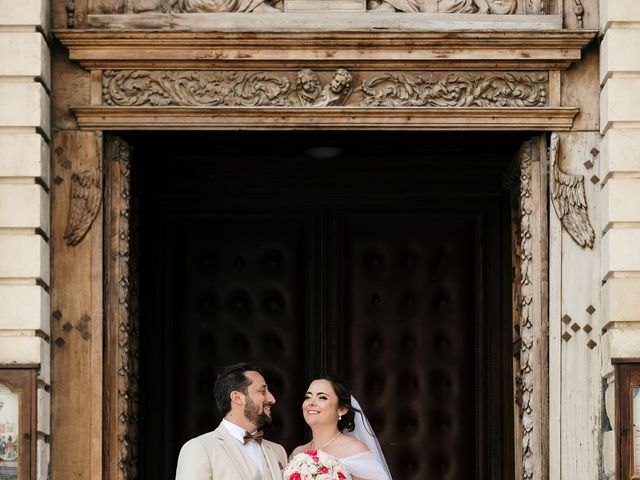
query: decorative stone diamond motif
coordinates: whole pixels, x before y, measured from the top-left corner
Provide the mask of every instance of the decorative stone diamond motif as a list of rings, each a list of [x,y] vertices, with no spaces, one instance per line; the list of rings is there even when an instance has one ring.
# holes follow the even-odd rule
[[[586,309],[586,310],[590,315],[594,313],[597,310],[591,305],[589,305]]]
[[[562,318],[562,322],[566,323],[564,324],[569,324],[572,320],[572,318],[567,314],[565,314]]]
[[[594,185],[598,183],[600,180],[598,176],[594,175],[593,175],[590,180]]]
[[[63,339],[60,337],[55,340],[55,344],[59,347],[62,347],[65,343],[64,339]]]
[[[591,349],[592,349],[598,344],[594,341],[592,340],[589,340],[588,344],[587,342],[587,346]]]
[[[582,164],[588,169],[589,169],[593,168],[594,164],[589,159]]]
[[[593,147],[590,151],[591,155],[595,157],[596,156],[601,152],[595,147]]]
[[[53,318],[57,320],[61,320],[59,319],[62,318],[63,315],[62,314],[59,310],[57,310],[52,313]]]
[[[570,327],[574,332],[578,332],[581,328],[577,323],[575,323]]]
[[[588,324],[586,324],[583,328],[584,331],[588,334],[592,331],[592,327]]]
[[[562,338],[563,340],[568,342],[572,337],[570,333],[569,332],[565,332],[562,336]]]

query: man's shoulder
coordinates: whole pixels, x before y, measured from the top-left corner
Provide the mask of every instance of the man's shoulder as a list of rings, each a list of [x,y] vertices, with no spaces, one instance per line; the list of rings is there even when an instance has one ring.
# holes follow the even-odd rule
[[[264,446],[269,448],[278,455],[286,457],[286,452],[283,446],[277,443],[264,439],[263,444]]]
[[[208,447],[215,444],[216,440],[220,434],[219,429],[216,429],[193,438],[189,440],[185,443],[185,446],[189,446],[193,445],[198,444]]]

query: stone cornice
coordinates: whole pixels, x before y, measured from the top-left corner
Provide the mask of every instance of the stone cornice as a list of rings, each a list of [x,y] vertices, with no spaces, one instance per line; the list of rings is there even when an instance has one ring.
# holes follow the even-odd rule
[[[214,108],[190,107],[79,107],[73,109],[80,128],[90,130],[171,130],[180,129],[203,130],[407,130],[485,130],[568,131],[579,109],[568,107],[518,108],[453,108],[389,107],[366,108],[358,107],[298,108],[293,107],[277,108],[218,107]]]
[[[328,68],[340,66],[381,68],[398,67],[413,69],[438,68],[483,69],[517,69],[522,70],[545,69],[557,70],[566,68],[581,57],[581,51],[595,36],[597,32],[588,30],[516,31],[431,31],[427,32],[405,31],[299,31],[294,33],[287,31],[219,32],[134,31],[76,30],[57,30],[54,35],[69,49],[69,57],[89,69],[153,68],[163,69],[254,68],[258,67],[285,68],[322,66]]]

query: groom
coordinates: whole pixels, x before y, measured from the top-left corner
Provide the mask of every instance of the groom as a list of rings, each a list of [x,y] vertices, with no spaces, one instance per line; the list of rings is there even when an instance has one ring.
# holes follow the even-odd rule
[[[221,369],[214,386],[214,392],[217,408],[224,417],[220,425],[213,431],[190,440],[181,449],[178,460],[176,480],[280,480],[282,469],[286,463],[286,453],[282,446],[263,439],[261,427],[271,424],[271,407],[277,401],[269,391],[264,378],[256,366],[246,363],[238,363]]]

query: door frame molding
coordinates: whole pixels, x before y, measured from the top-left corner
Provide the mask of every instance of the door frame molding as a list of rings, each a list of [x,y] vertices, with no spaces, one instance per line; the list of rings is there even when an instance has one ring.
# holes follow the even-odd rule
[[[594,38],[594,31],[494,32],[237,32],[112,32],[96,30],[59,30],[55,35],[69,50],[69,57],[85,68],[88,81],[82,84],[84,102],[73,106],[78,130],[61,130],[53,133],[52,162],[52,327],[52,411],[57,444],[75,446],[80,450],[71,456],[59,447],[52,450],[52,471],[61,478],[85,477],[127,480],[135,454],[134,428],[137,373],[136,366],[135,317],[129,316],[124,306],[132,307],[130,271],[128,166],[127,154],[117,153],[103,131],[164,130],[398,130],[524,130],[541,132],[570,130],[579,108],[562,104],[559,73],[580,58],[581,50]],[[485,71],[487,78],[545,73],[545,104],[538,106],[504,106],[496,105],[421,107],[344,105],[328,106],[150,106],[133,94],[131,101],[142,101],[141,106],[113,106],[105,104],[105,72],[110,69],[146,72],[153,68],[183,72],[198,71],[221,76],[248,73],[282,74],[290,83],[302,69],[314,69],[325,83],[336,68],[346,68],[353,72],[360,89],[368,75],[409,75],[444,72],[471,77]],[[519,275],[514,283],[513,308],[522,346],[516,364],[515,390],[522,409],[516,433],[518,478],[545,478],[548,474],[548,311],[546,151],[543,135],[521,151],[517,171],[518,221],[515,263]],[[103,207],[76,246],[67,243],[64,237],[67,216],[71,216],[74,176],[96,168],[104,188]],[[77,406],[67,400],[73,396],[91,398],[90,414],[77,416]],[[59,105],[75,95],[53,89]]]

